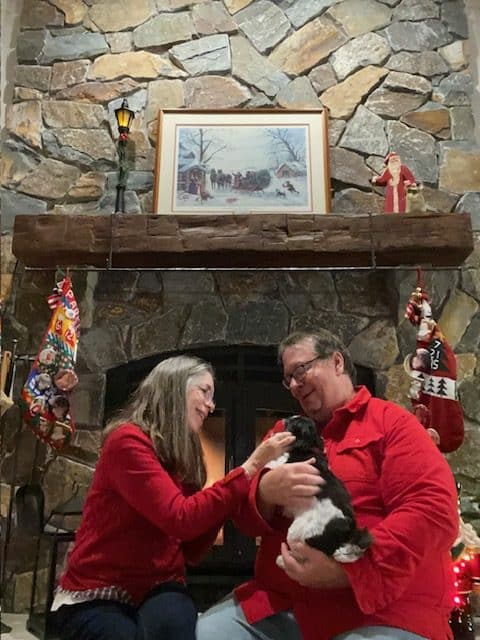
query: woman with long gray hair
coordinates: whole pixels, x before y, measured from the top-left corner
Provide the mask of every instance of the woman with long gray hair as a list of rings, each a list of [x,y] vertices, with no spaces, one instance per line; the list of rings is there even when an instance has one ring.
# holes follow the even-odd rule
[[[101,453],[84,507],[82,520],[53,604],[61,640],[194,640],[197,610],[185,587],[185,563],[197,562],[212,545],[219,530],[226,519],[235,515],[248,494],[251,478],[270,460],[282,454],[294,439],[287,433],[279,434],[260,445],[246,461],[210,487],[202,490],[207,477],[199,436],[203,422],[214,409],[214,377],[211,365],[195,357],[183,355],[164,360],[155,367],[140,385],[120,414],[108,423],[105,429]]]

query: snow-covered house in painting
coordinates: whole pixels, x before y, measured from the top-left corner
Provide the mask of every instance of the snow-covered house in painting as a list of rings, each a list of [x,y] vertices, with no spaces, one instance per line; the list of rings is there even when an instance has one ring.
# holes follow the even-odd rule
[[[306,167],[303,163],[295,161],[290,161],[288,162],[283,162],[277,169],[275,173],[278,178],[292,178],[300,176],[306,175]]]

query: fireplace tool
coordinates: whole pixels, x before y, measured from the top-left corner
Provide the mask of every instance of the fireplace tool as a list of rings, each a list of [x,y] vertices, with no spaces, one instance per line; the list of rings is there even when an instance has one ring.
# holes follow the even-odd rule
[[[13,405],[13,384],[15,376],[15,364],[17,340],[13,340],[12,347],[12,351],[6,351],[5,349],[1,355],[0,376],[1,410],[1,416],[2,418]],[[21,420],[16,433],[15,444],[15,449],[10,487],[10,496],[4,535],[2,530],[3,543],[0,582],[0,588],[3,597],[5,586],[7,553],[11,531],[11,523],[13,503],[13,489],[17,463],[19,438],[21,427]],[[8,633],[12,628],[0,621],[0,633]],[[0,434],[3,446],[3,428]]]
[[[17,489],[15,496],[15,503],[16,523],[19,530],[25,535],[38,536],[41,534],[43,528],[44,512],[44,493],[39,480],[36,476],[36,471],[38,463],[40,441],[36,437],[35,442],[35,447],[31,470],[29,483],[21,486]]]
[[[0,583],[0,588],[3,595],[6,583],[6,570],[8,554],[10,544],[14,502],[15,492],[15,483],[17,471],[20,441],[20,437],[23,425],[23,421],[20,412],[14,438],[14,451],[13,455],[9,486],[9,498],[7,516],[5,524],[5,531],[2,530],[3,544]],[[17,364],[20,362],[30,362],[34,360],[34,357],[29,355],[17,355],[16,352],[18,341],[14,339],[12,342],[12,348],[10,352],[4,351],[2,355],[2,372],[1,379],[2,387],[1,391],[3,392],[2,399],[8,399],[2,406],[2,419],[16,404],[13,400],[13,392],[16,378]],[[8,626],[1,622],[1,633],[6,633],[10,630]],[[2,429],[1,438],[3,451],[4,434]],[[3,363],[8,362],[8,367]]]

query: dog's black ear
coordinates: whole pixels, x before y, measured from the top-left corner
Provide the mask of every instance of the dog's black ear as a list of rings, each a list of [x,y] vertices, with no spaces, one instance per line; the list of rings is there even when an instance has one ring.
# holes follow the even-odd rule
[[[294,431],[298,426],[304,418],[302,417],[304,416],[297,415],[293,415],[288,417],[283,420],[285,429],[290,431]]]

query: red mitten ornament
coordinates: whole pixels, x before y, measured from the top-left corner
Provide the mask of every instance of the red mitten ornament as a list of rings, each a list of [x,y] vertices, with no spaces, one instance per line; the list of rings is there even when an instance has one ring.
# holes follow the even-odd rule
[[[79,337],[80,324],[78,307],[72,289],[70,277],[67,277],[58,283],[52,294],[48,299],[48,303],[53,312],[51,319],[41,343],[39,352],[33,364],[21,393],[24,422],[34,431],[36,436],[55,449],[59,449],[69,442],[74,432],[74,424],[70,409],[70,393],[78,381],[74,368]]]

